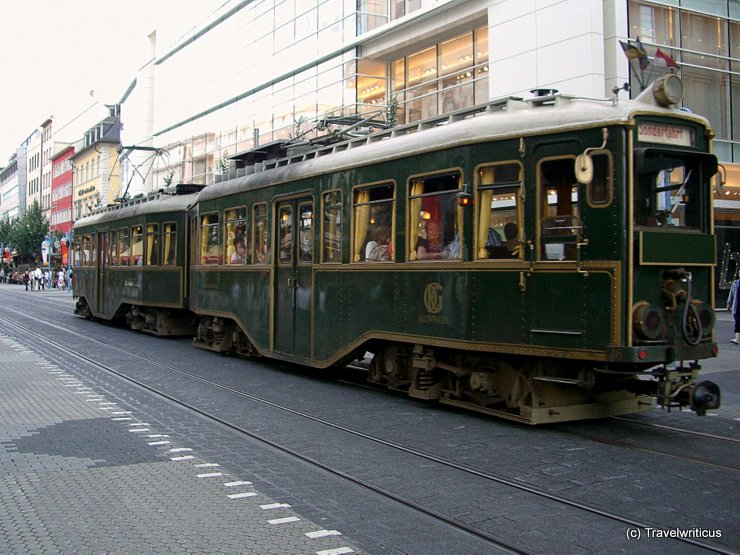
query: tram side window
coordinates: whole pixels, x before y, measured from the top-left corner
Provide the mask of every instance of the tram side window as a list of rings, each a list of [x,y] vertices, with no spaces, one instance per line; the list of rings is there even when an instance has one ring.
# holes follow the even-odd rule
[[[540,217],[541,237],[540,260],[576,260],[576,245],[581,229],[578,199],[579,191],[574,169],[574,157],[540,161],[539,170],[540,198]]]
[[[146,229],[146,266],[159,265],[159,228],[158,224],[147,224]]]
[[[248,243],[247,228],[247,210],[246,207],[225,210],[225,218],[226,234],[225,241],[226,253],[225,260],[227,264],[245,264],[248,262],[247,247]]]
[[[290,205],[281,206],[278,215],[279,230],[278,231],[278,263],[288,265],[292,264],[293,245],[293,210]]]
[[[323,245],[322,258],[323,262],[341,262],[342,220],[342,193],[339,191],[325,192],[322,198],[323,206]]]
[[[313,205],[310,203],[305,203],[298,206],[299,227],[298,232],[298,262],[313,262],[313,243],[314,239],[313,212]]]
[[[258,264],[269,264],[271,260],[270,251],[270,239],[268,223],[267,205],[263,203],[253,206],[253,255],[253,263]]]
[[[201,231],[200,235],[201,263],[206,265],[221,264],[220,234],[219,217],[219,213],[212,213],[201,216]]]
[[[132,226],[131,241],[131,264],[139,266],[143,265],[143,229],[142,225]]]
[[[393,226],[394,184],[382,184],[368,187],[357,188],[354,193],[354,207],[353,261],[386,262],[394,260],[393,245]]]
[[[90,235],[83,235],[82,241],[81,262],[81,266],[90,266],[92,263],[92,243]]]
[[[612,162],[610,154],[606,152],[591,155],[593,162],[593,178],[587,187],[588,200],[591,205],[601,207],[607,206],[611,203],[613,196]]]
[[[177,229],[176,222],[169,222],[164,224],[163,237],[164,241],[163,258],[163,265],[167,266],[176,264]]]
[[[81,238],[75,238],[72,249],[73,255],[72,262],[73,266],[81,266]]]
[[[118,244],[118,231],[114,229],[110,231],[110,237],[108,245],[109,249],[109,253],[108,258],[111,266],[117,266],[118,264],[117,248]]]
[[[411,185],[409,224],[410,249],[409,260],[448,260],[461,259],[463,255],[459,233],[462,228],[463,209],[457,204],[461,185],[461,174],[456,172],[413,179]]]
[[[477,237],[478,250],[477,257],[481,259],[509,259],[522,257],[522,227],[520,221],[521,205],[522,167],[517,163],[505,163],[481,168],[477,171],[478,187],[478,199],[479,215]]]
[[[130,264],[130,230],[127,228],[120,228],[118,234],[118,247],[119,265],[126,266]]]

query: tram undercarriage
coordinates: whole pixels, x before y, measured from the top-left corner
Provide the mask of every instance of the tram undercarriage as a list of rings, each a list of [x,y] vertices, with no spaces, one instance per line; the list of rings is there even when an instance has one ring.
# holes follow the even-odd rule
[[[408,394],[412,397],[429,400],[530,424],[538,424],[597,418],[649,411],[657,398],[660,405],[669,409],[689,406],[701,416],[708,409],[719,407],[719,389],[709,381],[694,385],[699,367],[684,368],[668,371],[658,370],[650,374],[651,380],[642,380],[636,372],[605,372],[582,363],[566,365],[558,361],[513,359],[507,360],[487,355],[474,355],[444,351],[440,352],[419,345],[411,346],[387,346],[376,353],[370,365],[368,381]]]
[[[199,319],[197,331],[193,340],[193,346],[204,349],[223,353],[227,352],[246,357],[255,357],[260,356],[256,348],[239,326],[232,319],[206,316]]]

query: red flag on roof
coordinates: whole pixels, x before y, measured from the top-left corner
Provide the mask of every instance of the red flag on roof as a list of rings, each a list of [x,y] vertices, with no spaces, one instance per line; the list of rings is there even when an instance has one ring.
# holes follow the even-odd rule
[[[667,54],[663,52],[658,48],[655,54],[655,65],[662,66],[670,68],[678,68],[679,66],[672,57]]]

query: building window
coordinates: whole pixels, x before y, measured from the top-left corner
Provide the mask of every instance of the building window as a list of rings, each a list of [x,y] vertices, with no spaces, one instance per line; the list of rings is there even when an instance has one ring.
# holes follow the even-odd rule
[[[391,93],[398,103],[397,123],[410,123],[475,105],[488,100],[488,29],[483,27],[393,61],[391,65]]]

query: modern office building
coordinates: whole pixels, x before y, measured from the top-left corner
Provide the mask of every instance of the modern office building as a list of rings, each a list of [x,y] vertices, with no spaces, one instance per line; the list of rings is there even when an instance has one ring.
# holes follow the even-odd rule
[[[8,222],[22,214],[25,204],[21,205],[20,200],[22,197],[25,201],[25,194],[27,174],[26,163],[27,163],[26,152],[26,146],[20,146],[11,158],[9,162],[0,172],[0,217]]]

